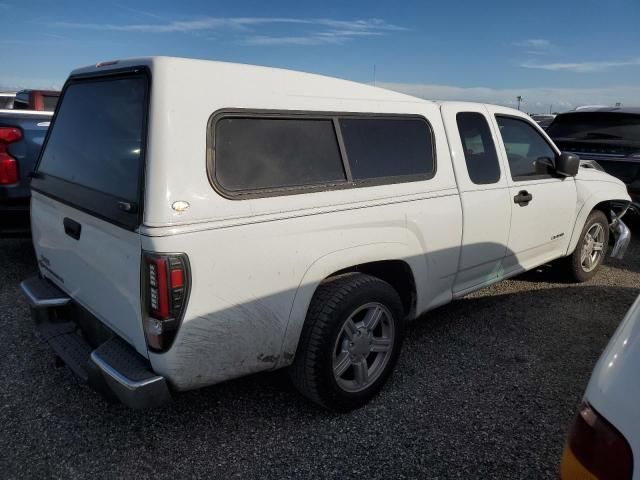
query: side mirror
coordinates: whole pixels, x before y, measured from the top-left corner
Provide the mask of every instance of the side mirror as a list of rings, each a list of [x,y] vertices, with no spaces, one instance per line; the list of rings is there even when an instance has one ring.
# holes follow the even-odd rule
[[[569,153],[563,152],[556,160],[556,173],[563,176],[569,177],[576,176],[579,170],[580,162],[580,158],[576,155]]]

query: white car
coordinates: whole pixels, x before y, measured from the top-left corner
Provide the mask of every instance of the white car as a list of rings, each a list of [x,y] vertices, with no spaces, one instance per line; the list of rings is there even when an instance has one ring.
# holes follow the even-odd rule
[[[640,398],[640,381],[638,377],[638,369],[640,365],[640,295],[634,303],[614,334],[595,367],[567,441],[561,463],[561,480],[604,479],[640,479],[640,406],[638,402]]]
[[[107,62],[74,71],[65,85],[32,182],[31,224],[41,276],[22,282],[41,336],[83,380],[132,407],[150,406],[167,400],[172,392],[192,389],[260,371],[289,367],[294,384],[311,400],[333,410],[348,410],[364,404],[382,387],[398,359],[407,320],[480,288],[562,257],[566,271],[580,282],[594,276],[611,243],[620,257],[629,241],[629,231],[619,219],[631,201],[622,182],[598,170],[579,168],[578,157],[561,153],[529,116],[510,108],[471,103],[436,103],[357,83],[287,70],[207,61],[159,57]]]

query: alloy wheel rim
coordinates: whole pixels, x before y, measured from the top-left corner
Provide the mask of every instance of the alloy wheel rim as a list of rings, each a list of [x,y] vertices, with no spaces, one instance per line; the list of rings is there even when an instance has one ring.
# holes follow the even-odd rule
[[[585,235],[581,255],[581,265],[584,271],[588,273],[594,270],[599,264],[604,253],[603,253],[605,234],[604,228],[600,223],[596,223],[589,228]]]
[[[344,390],[350,392],[359,392],[370,386],[378,379],[385,369],[391,357],[395,338],[395,326],[392,314],[386,306],[377,302],[371,302],[358,307],[345,321],[336,339],[333,351],[333,375],[338,385]]]

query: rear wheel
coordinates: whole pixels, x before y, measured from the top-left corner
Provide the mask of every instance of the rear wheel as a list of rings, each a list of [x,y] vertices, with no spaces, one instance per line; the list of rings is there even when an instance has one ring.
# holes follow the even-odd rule
[[[586,222],[577,245],[573,253],[564,261],[568,272],[573,279],[579,282],[583,282],[592,278],[602,264],[608,248],[609,234],[608,220],[606,216],[602,211],[594,210],[589,215]]]
[[[292,381],[302,394],[316,403],[331,410],[346,411],[359,407],[368,402],[382,387],[393,370],[402,345],[404,326],[402,304],[397,292],[387,283],[375,277],[357,273],[351,273],[327,279],[318,289],[311,302],[294,362],[290,370]]]

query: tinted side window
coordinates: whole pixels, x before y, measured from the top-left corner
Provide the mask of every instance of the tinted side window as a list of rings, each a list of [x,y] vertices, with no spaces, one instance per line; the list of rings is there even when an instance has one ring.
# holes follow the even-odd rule
[[[429,126],[424,120],[416,119],[360,118],[341,118],[340,126],[352,174],[354,180],[359,180],[416,175],[432,175],[435,167],[431,132]]]
[[[539,159],[546,158],[553,162],[555,157],[555,152],[535,128],[523,120],[502,116],[496,116],[503,142],[505,146],[512,177],[515,180],[527,180],[531,177],[551,176],[552,172],[551,168],[541,163]]]
[[[471,181],[476,184],[490,184],[498,182],[500,178],[500,168],[495,146],[492,139],[490,129],[485,117],[481,114],[476,112],[461,112],[456,115],[457,124],[462,143],[467,170]]]
[[[13,109],[18,110],[29,110],[30,108],[28,102],[23,101],[17,98],[15,98],[13,104]]]
[[[219,120],[215,127],[215,157],[214,164],[216,180],[222,188],[231,192],[336,183],[346,181],[342,160],[332,119],[243,118],[239,117],[227,117]]]

